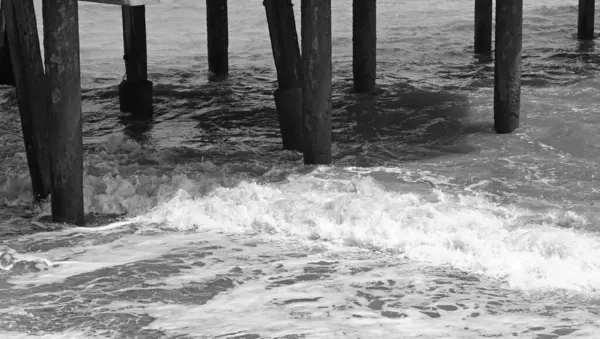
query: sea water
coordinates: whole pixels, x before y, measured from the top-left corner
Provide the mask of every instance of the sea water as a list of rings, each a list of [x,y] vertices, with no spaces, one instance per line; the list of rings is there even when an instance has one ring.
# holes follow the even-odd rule
[[[155,118],[144,122],[119,112],[117,86],[124,74],[120,7],[80,2],[81,55],[85,157],[84,194],[87,228],[51,224],[49,203],[33,206],[14,90],[1,88],[2,123],[0,127],[0,332],[2,338],[457,338],[508,337],[539,338],[600,337],[600,183],[597,170],[600,165],[600,88],[598,46],[575,40],[577,1],[541,0],[525,2],[523,52],[522,126],[510,136],[493,133],[493,61],[473,55],[473,1],[378,1],[378,92],[376,96],[353,95],[351,73],[351,0],[333,1],[333,166],[303,166],[300,154],[282,151],[272,94],[276,80],[264,10],[261,1],[229,1],[230,79],[219,83],[208,82],[205,11],[204,1],[167,0],[147,8],[149,75],[155,86]]]

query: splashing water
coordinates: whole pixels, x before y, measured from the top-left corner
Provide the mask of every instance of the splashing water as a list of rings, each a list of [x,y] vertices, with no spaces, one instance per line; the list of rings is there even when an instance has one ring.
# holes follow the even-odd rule
[[[140,122],[118,112],[116,85],[121,76],[120,30],[105,30],[120,25],[119,7],[80,3],[85,148],[84,191],[87,228],[51,224],[49,202],[32,207],[30,186],[13,90],[0,88],[3,123],[0,127],[0,236],[0,337],[5,338],[356,338],[386,337],[455,338],[507,337],[546,338],[571,337],[596,338],[600,332],[600,239],[598,235],[598,159],[597,112],[600,85],[594,43],[574,41],[576,6],[552,0],[526,3],[523,72],[523,126],[513,135],[495,135],[491,129],[493,63],[471,58],[472,10],[472,1],[431,2],[411,1],[399,7],[392,1],[378,1],[378,95],[373,97],[351,94],[350,0],[335,2],[334,6],[334,166],[304,167],[298,154],[282,151],[271,92],[276,84],[264,14],[261,4],[230,4],[231,77],[220,84],[205,81],[205,24],[201,23],[204,3],[181,0],[148,7],[150,79],[155,83],[155,120]]]

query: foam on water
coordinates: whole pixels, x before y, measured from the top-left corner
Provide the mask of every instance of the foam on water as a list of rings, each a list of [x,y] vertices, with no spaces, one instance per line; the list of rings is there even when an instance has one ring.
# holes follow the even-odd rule
[[[410,259],[424,261],[439,265],[446,265],[503,279],[512,287],[529,288],[563,288],[594,293],[600,286],[600,240],[596,234],[579,231],[571,225],[558,226],[554,223],[565,221],[509,206],[500,206],[475,195],[452,195],[433,189],[427,195],[387,190],[370,177],[356,177],[342,180],[320,179],[325,170],[309,175],[291,175],[286,183],[267,185],[245,182],[231,188],[218,188],[203,197],[193,198],[182,190],[170,201],[155,208],[149,213],[133,219],[138,222],[180,231],[256,232],[303,241],[319,241],[328,246],[352,246],[377,250],[391,250]],[[578,223],[577,215],[570,222]]]
[[[142,321],[144,331],[159,331],[168,337],[177,335],[282,337],[295,335],[318,338],[342,336],[359,337],[398,333],[405,337],[437,337],[472,335],[510,335],[514,333],[600,333],[594,321],[600,276],[600,241],[596,234],[576,229],[582,220],[576,216],[560,217],[494,203],[472,192],[448,193],[435,188],[410,190],[412,183],[390,188],[363,170],[320,167],[309,173],[289,175],[285,180],[273,183],[243,180],[230,187],[217,187],[209,192],[193,195],[181,189],[170,199],[158,204],[148,212],[96,229],[72,228],[13,239],[2,256],[15,262],[36,264],[3,277],[12,290],[37,295],[64,285],[56,298],[70,294],[85,299],[88,292],[101,304],[77,304],[78,313],[95,315],[124,314]],[[10,303],[12,318],[28,308],[63,307],[59,299],[53,298],[46,302]],[[387,172],[402,182],[402,172],[396,167]],[[74,321],[71,315],[65,315],[63,327]],[[93,326],[90,320],[82,323],[88,330]],[[433,325],[430,320],[442,317]]]
[[[229,5],[231,65],[228,81],[207,83],[202,2],[189,0],[167,1],[148,8],[149,78],[155,85],[155,115],[153,121],[136,121],[119,113],[116,87],[123,74],[120,30],[105,30],[120,25],[119,8],[86,3],[80,5],[85,156],[84,199],[87,228],[51,224],[48,202],[33,206],[14,92],[1,88],[0,156],[0,337],[29,339],[32,334],[44,338],[362,338],[385,337],[469,338],[518,336],[528,338],[599,337],[600,238],[597,117],[600,82],[594,44],[574,40],[576,9],[557,0],[525,3],[522,106],[523,123],[518,132],[509,136],[492,134],[493,70],[491,60],[472,57],[472,12],[472,1],[406,1],[401,8],[393,1],[378,1],[378,94],[374,97],[351,94],[351,2],[347,0],[333,2],[334,88],[333,93],[334,167],[303,167],[298,153],[282,152],[272,94],[275,78],[263,6],[242,2]]]

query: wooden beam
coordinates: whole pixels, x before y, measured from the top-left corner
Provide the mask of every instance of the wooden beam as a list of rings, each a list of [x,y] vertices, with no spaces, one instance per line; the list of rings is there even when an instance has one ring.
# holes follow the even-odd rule
[[[303,96],[302,100],[303,110],[303,148],[305,164],[330,164],[332,159],[332,78],[332,49],[331,0],[301,0],[301,31],[303,67]]]
[[[353,0],[353,79],[354,91],[360,93],[371,93],[375,92],[376,78],[376,0]]]
[[[206,0],[207,30],[207,38],[208,58],[209,70],[212,74],[214,80],[219,80],[228,75],[229,68],[228,59],[228,17],[227,0]]]
[[[160,3],[160,0],[79,0],[77,1],[84,2],[88,2],[104,4],[116,5],[123,6],[142,6],[147,5],[156,4]]]
[[[153,84],[147,78],[147,48],[145,6],[123,6],[122,11],[123,25],[124,55],[126,71],[126,77],[119,87],[120,108],[122,112],[131,112],[133,116],[145,118],[151,117],[153,112]]]
[[[33,0],[2,0],[1,5],[6,23],[12,63],[13,73],[15,75],[16,89],[23,136],[33,192],[34,200],[39,201],[46,198],[50,193],[50,169],[47,127],[49,122],[48,116],[45,77],[40,46]]]
[[[595,0],[579,0],[578,13],[578,33],[577,35],[578,39],[587,40],[594,39],[595,11]]]
[[[81,101],[80,50],[79,36],[78,0],[43,0],[42,6],[44,33],[44,47],[48,89],[50,116],[50,156],[52,189],[51,198],[52,218],[54,222],[84,225],[83,170],[82,110]]]
[[[491,54],[492,48],[493,13],[493,0],[475,0],[475,4],[474,45],[474,53],[487,55]]]
[[[12,68],[12,64],[10,54],[10,47],[8,41],[8,33],[6,29],[6,25],[2,7],[0,5],[0,84],[5,85],[15,86],[15,80]]]
[[[301,79],[302,63],[293,7],[291,0],[264,0],[265,7],[274,60],[277,72],[278,88],[274,93],[276,109],[283,141],[283,149],[302,151],[302,83]]]
[[[497,133],[510,133],[519,127],[520,111],[521,77],[521,61],[522,39],[523,13],[523,0],[498,0],[496,3],[496,24],[494,90],[494,127]]]

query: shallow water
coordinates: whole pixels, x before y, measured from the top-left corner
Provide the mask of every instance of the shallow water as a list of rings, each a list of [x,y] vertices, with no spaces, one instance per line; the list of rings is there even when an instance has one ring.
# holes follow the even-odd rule
[[[577,3],[552,0],[525,3],[522,113],[522,127],[512,135],[496,135],[492,130],[493,62],[472,56],[472,1],[378,1],[378,95],[373,97],[351,94],[351,1],[341,0],[333,3],[334,75],[334,166],[304,167],[298,154],[282,151],[272,96],[276,83],[263,6],[258,2],[230,3],[230,79],[220,83],[207,82],[204,2],[166,0],[147,9],[150,78],[155,84],[155,120],[136,121],[118,111],[117,86],[123,74],[119,7],[84,3],[80,6],[85,158],[85,207],[88,229],[49,224],[49,203],[31,208],[31,193],[14,94],[9,88],[0,89],[3,123],[0,127],[0,331],[1,338],[369,338],[377,337],[462,338],[501,337],[547,338],[570,337],[595,338],[600,334],[600,294],[599,179],[600,140],[597,133],[600,86],[596,43],[575,40]]]

